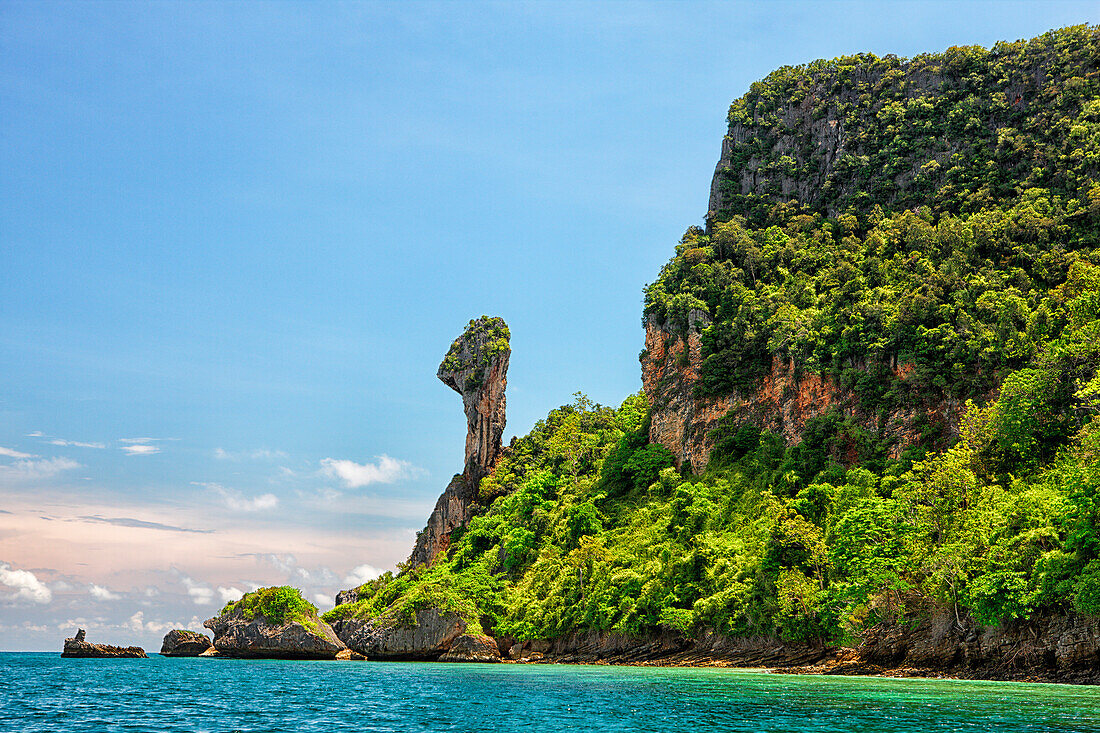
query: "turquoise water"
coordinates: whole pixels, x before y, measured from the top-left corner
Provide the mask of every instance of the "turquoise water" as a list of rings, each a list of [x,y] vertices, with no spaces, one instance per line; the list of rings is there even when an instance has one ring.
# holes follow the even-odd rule
[[[710,730],[733,731],[1100,731],[1100,689],[1090,687],[957,681],[774,675],[741,670],[646,668],[545,665],[488,665],[151,658],[147,660],[62,660],[57,654],[0,654],[0,731],[264,732],[413,731],[689,731]]]

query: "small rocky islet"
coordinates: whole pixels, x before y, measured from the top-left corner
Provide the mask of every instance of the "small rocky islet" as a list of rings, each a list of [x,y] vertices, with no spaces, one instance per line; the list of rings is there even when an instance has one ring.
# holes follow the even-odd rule
[[[65,639],[61,656],[67,658],[147,658],[146,652],[140,647],[135,646],[123,647],[86,642],[86,630],[79,629],[74,637]]]
[[[199,632],[180,629],[168,631],[163,640],[160,655],[171,657],[197,657],[207,653],[214,647],[208,636]]]

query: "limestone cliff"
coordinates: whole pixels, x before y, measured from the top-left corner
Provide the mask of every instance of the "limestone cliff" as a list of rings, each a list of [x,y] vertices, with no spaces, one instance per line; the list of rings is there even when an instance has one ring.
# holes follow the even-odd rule
[[[643,359],[646,390],[656,409],[651,437],[699,470],[710,457],[709,429],[726,412],[797,441],[807,420],[833,409],[889,444],[895,457],[921,434],[927,447],[942,448],[956,435],[961,399],[984,400],[1008,372],[1023,367],[1032,354],[1011,344],[1016,335],[983,315],[984,304],[1010,290],[1041,294],[1067,277],[1065,267],[1047,271],[1016,256],[1030,236],[1042,237],[1041,255],[1091,249],[1095,234],[1068,219],[1045,219],[1034,234],[1014,230],[986,246],[987,218],[1022,209],[1040,191],[1084,201],[1097,182],[1096,163],[1068,155],[1093,119],[1100,29],[1077,25],[993,48],[955,47],[909,59],[861,54],[777,69],[732,103],[707,206],[706,230],[689,231],[647,302],[647,354]],[[913,236],[892,252],[881,236],[889,227],[920,215],[932,229],[965,220],[966,236],[922,249]],[[889,402],[862,409],[853,394],[830,376],[845,371],[854,380],[900,385]],[[694,331],[709,327],[702,339],[683,323],[688,308],[697,308]],[[737,372],[737,388],[715,374]],[[989,347],[974,347],[985,332],[993,333]],[[964,243],[971,234],[983,242],[978,249]],[[996,284],[978,293],[980,278]]]
[[[1075,189],[1062,151],[1064,130],[1054,123],[1080,109],[1063,89],[1086,82],[1095,72],[1096,29],[1080,26],[1048,33],[1027,43],[999,44],[993,48],[953,47],[940,54],[922,54],[911,59],[863,54],[779,69],[756,84],[730,107],[727,132],[711,186],[708,219],[721,220],[747,213],[751,201],[796,202],[834,216],[844,211],[871,207],[964,206],[967,178],[995,166],[1021,190],[1037,185]],[[1017,192],[1012,185],[993,193],[994,198],[1012,198]]]
[[[508,328],[502,318],[484,316],[470,321],[464,333],[454,341],[436,373],[438,378],[461,395],[467,420],[467,432],[465,444],[465,465],[462,473],[455,475],[437,502],[425,528],[419,535],[408,564],[412,568],[428,564],[447,546],[451,532],[469,520],[477,495],[480,479],[487,475],[495,464],[501,450],[501,439],[505,425],[505,389],[510,352]]]
[[[368,620],[351,618],[334,621],[333,628],[340,640],[353,650],[372,660],[435,660],[448,651],[455,640],[464,634],[467,625],[458,615],[432,607],[416,611],[415,620],[410,624],[407,619],[399,619],[394,610],[383,614],[379,618]]]

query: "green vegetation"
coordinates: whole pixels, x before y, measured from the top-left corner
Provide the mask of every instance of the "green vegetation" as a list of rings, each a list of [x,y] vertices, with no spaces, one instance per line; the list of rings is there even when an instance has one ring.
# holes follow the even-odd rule
[[[954,49],[905,61],[866,55],[779,69],[730,108],[731,134],[744,141],[734,146],[731,167],[718,178],[723,199],[707,230],[691,227],[646,297],[645,313],[683,333],[692,309],[707,313],[713,322],[702,331],[703,363],[697,390],[704,397],[749,390],[770,368],[773,353],[799,369],[828,374],[855,391],[868,411],[928,400],[983,398],[1009,373],[1027,364],[1065,327],[1060,298],[1074,263],[1100,264],[1100,69],[1100,29],[1082,26],[1052,32],[1030,42]],[[843,144],[832,161],[833,148],[815,144],[819,120],[840,120]],[[786,184],[774,172],[771,158],[785,158]],[[740,193],[743,180],[756,180],[758,190]]]
[[[470,320],[464,333],[452,343],[441,365],[443,369],[450,371],[460,371],[470,368],[487,366],[492,358],[510,349],[510,331],[502,318],[483,315],[479,318]],[[470,344],[480,344],[480,360],[476,365],[472,360],[475,354],[470,353]]]
[[[350,618],[367,620],[372,619],[384,625],[414,626],[417,622],[417,612],[427,608],[434,608],[460,616],[467,625],[468,633],[482,633],[477,605],[469,599],[482,596],[485,578],[469,576],[455,576],[447,565],[439,564],[431,568],[395,576],[389,572],[356,588],[359,598],[356,602],[340,605],[321,616],[328,623]]]
[[[638,394],[616,411],[580,399],[542,420],[482,483],[482,498],[492,502],[453,538],[446,556],[432,566],[385,577],[359,588],[363,599],[326,613],[326,621],[349,616],[412,623],[417,609],[440,605],[485,630],[522,639],[547,638],[590,628],[641,634],[664,626],[690,635],[707,628],[733,635],[777,634],[789,639],[846,638],[878,620],[938,605],[991,623],[1064,608],[1100,614],[1100,429],[1086,422],[1047,465],[1028,469],[1031,457],[1004,449],[1042,439],[1043,419],[1022,424],[1014,416],[1030,379],[1011,397],[969,411],[963,439],[950,450],[915,461],[873,460],[861,465],[842,466],[844,422],[830,415],[816,420],[803,444],[788,449],[780,437],[755,429],[740,429],[723,441],[705,475],[684,477],[671,466],[671,456],[645,443],[645,402]],[[1099,399],[1084,408],[1100,410]],[[1090,325],[1100,327],[1100,311]]]
[[[1069,610],[1100,616],[1100,148],[1100,30],[1082,26],[991,49],[957,48],[907,61],[863,55],[778,70],[732,106],[730,169],[719,178],[720,207],[704,229],[691,227],[646,296],[645,313],[676,334],[699,330],[704,360],[695,390],[703,398],[754,390],[778,357],[798,371],[826,374],[858,397],[867,414],[950,399],[965,408],[958,431],[896,453],[871,423],[833,411],[807,421],[797,445],[730,414],[714,428],[711,460],[702,476],[675,469],[670,452],[648,442],[650,407],[639,393],[612,410],[578,395],[515,442],[479,488],[479,507],[436,564],[362,585],[359,601],[325,614],[407,622],[426,606],[443,606],[490,633],[534,640],[586,629],[642,634],[658,629],[845,641],[877,621],[940,608],[990,624]],[[834,121],[843,145],[827,147]]]
[[[315,632],[317,631],[317,608],[311,603],[303,598],[299,589],[287,586],[261,588],[245,594],[240,600],[226,604],[219,614],[240,613],[245,619],[252,620],[259,615],[271,624],[280,625],[291,623],[298,623]]]
[[[1030,41],[1002,42],[989,49],[976,46],[957,47],[908,59],[861,54],[779,69],[750,87],[749,93],[732,103],[728,116],[734,145],[719,183],[721,198],[716,217],[747,216],[754,226],[780,224],[794,212],[870,213],[877,204],[898,211],[929,205],[934,215],[973,213],[991,208],[1009,208],[1029,188],[1047,189],[1066,200],[1086,201],[1095,179],[1100,142],[1096,124],[1100,109],[1100,80],[1096,60],[1100,53],[1100,28],[1082,25],[1052,31]]]

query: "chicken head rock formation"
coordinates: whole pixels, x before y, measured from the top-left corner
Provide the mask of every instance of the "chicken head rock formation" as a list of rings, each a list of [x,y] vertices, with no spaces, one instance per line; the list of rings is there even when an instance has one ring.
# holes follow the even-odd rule
[[[438,369],[438,378],[461,395],[466,418],[465,463],[462,473],[455,475],[438,500],[425,528],[419,534],[404,572],[429,565],[447,549],[452,532],[466,524],[475,510],[480,481],[491,472],[501,453],[501,440],[505,425],[505,391],[510,352],[508,328],[502,318],[484,316],[470,321],[463,333],[453,342]],[[446,654],[451,661],[499,661],[499,652],[489,637],[465,635],[466,623],[455,614],[434,607],[418,609],[411,623],[391,607],[376,619],[360,616],[354,611],[332,622],[335,633],[348,647],[370,659],[437,659]],[[336,605],[354,604],[360,600],[358,588],[337,593]]]
[[[472,508],[477,498],[480,480],[491,471],[501,453],[501,439],[505,425],[505,402],[506,375],[510,357],[509,330],[502,318],[484,316],[470,321],[463,334],[454,341],[439,367],[437,377],[461,395],[468,426],[465,444],[465,465],[462,473],[455,475],[438,500],[425,528],[419,535],[408,564],[409,568],[430,564],[435,557],[447,547],[451,533],[470,519]]]

